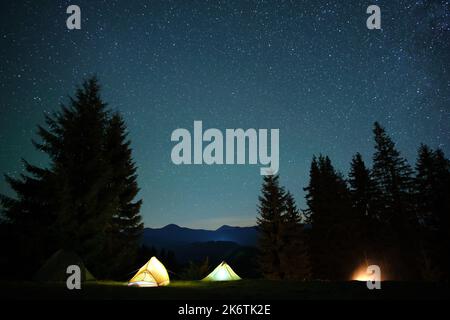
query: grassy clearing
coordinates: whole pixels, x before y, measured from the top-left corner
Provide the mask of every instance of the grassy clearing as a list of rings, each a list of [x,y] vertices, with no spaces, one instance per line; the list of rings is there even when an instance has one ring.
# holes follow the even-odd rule
[[[305,282],[258,280],[244,280],[240,281],[220,282],[185,281],[173,281],[168,287],[146,288],[127,287],[127,282],[99,281],[95,283],[87,283],[82,286],[82,290],[67,290],[64,283],[54,284],[40,284],[29,282],[0,282],[1,297],[9,299],[128,299],[163,300],[215,300],[225,299],[248,300],[267,300],[280,299],[284,300],[311,299],[399,299],[437,299],[444,298],[447,293],[448,286],[435,283],[382,282],[382,290],[368,290],[364,282],[331,282],[315,281]]]

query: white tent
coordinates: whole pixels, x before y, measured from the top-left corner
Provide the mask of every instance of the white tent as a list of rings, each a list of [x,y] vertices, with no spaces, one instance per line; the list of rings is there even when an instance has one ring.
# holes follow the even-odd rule
[[[241,280],[241,279],[232,269],[227,263],[223,261],[223,262],[216,267],[209,275],[205,277],[202,281],[228,281]]]
[[[139,269],[139,270],[129,282],[129,286],[147,287],[151,287],[164,286],[169,284],[170,282],[169,276],[167,271],[163,264],[155,257],[152,257],[146,264]]]

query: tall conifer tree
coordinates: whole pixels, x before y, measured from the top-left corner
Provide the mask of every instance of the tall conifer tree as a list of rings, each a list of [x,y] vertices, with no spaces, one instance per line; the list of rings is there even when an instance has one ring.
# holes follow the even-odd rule
[[[143,229],[143,225],[139,211],[143,200],[134,201],[139,191],[137,183],[136,166],[132,159],[132,153],[129,140],[127,138],[126,126],[124,121],[119,113],[114,113],[107,127],[106,150],[111,168],[111,182],[110,187],[111,191],[115,196],[114,200],[115,210],[108,228],[108,244],[104,261],[109,265],[108,269],[108,273],[112,276],[121,276],[120,272],[132,268],[138,252],[139,240]]]
[[[372,177],[377,190],[375,204],[380,213],[380,220],[388,236],[387,242],[391,244],[392,252],[387,253],[392,264],[396,266],[396,278],[411,279],[417,277],[416,258],[418,250],[418,240],[415,234],[417,231],[417,217],[415,213],[413,198],[413,187],[412,170],[405,159],[401,156],[394,143],[385,130],[377,121],[374,125],[375,147],[375,152],[373,156],[373,162]]]
[[[291,193],[287,191],[285,198],[285,211],[282,226],[280,230],[281,234],[282,243],[280,254],[280,263],[286,279],[290,279],[305,280],[310,278],[311,270],[305,226],[302,223],[302,218]]]
[[[309,221],[311,225],[311,234],[309,246],[311,254],[311,262],[313,273],[313,277],[317,279],[340,280],[347,279],[353,267],[355,256],[355,251],[352,230],[354,227],[355,219],[351,204],[349,191],[345,181],[339,173],[335,171],[329,158],[321,155],[318,158],[314,157],[311,164],[309,185],[305,189],[308,208],[307,212]]]
[[[14,231],[18,249],[29,245],[27,266],[33,263],[37,266],[52,253],[59,249],[73,250],[79,254],[92,272],[103,276],[111,270],[111,264],[100,263],[115,257],[120,257],[122,252],[134,252],[139,231],[142,227],[139,214],[140,201],[132,202],[137,193],[135,168],[131,158],[131,150],[125,138],[125,125],[118,115],[111,117],[110,112],[100,96],[100,87],[96,78],[91,78],[83,83],[67,106],[62,105],[61,110],[46,117],[47,129],[39,125],[38,132],[41,142],[34,142],[36,148],[49,156],[49,164],[46,169],[24,163],[28,174],[18,179],[7,177],[7,181],[16,193],[16,198],[2,196],[1,200],[7,222]]]
[[[360,153],[358,153],[352,158],[348,182],[349,182],[352,205],[355,214],[354,235],[354,248],[359,256],[360,264],[370,263],[370,261],[379,262],[382,255],[382,245],[385,241],[383,228],[380,226],[379,217],[379,212],[375,204],[376,189],[371,177],[371,173],[365,164]]]
[[[262,274],[266,277],[272,279],[279,279],[284,278],[284,273],[282,269],[280,255],[283,244],[283,240],[281,236],[281,231],[283,220],[283,215],[285,211],[285,192],[279,184],[279,177],[276,175],[268,175],[264,177],[262,189],[262,194],[259,198],[258,215],[257,221],[260,238],[259,239],[259,267]]]
[[[435,151],[425,145],[421,145],[416,165],[415,192],[415,201],[422,232],[421,235],[420,256],[419,260],[423,277],[429,280],[436,280],[440,278],[449,279],[450,259],[450,226],[449,222],[450,214],[450,161],[446,159],[444,153],[439,149]]]

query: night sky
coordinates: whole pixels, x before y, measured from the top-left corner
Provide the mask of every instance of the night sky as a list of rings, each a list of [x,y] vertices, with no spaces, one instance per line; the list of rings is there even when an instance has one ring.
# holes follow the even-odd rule
[[[450,6],[448,1],[307,1],[177,1],[31,1],[2,2],[0,16],[0,171],[17,177],[22,172],[21,158],[45,166],[48,159],[31,145],[38,124],[43,124],[44,114],[57,109],[86,77],[96,74],[103,88],[102,96],[110,107],[123,113],[129,129],[139,176],[140,196],[144,202],[141,212],[146,226],[157,227],[172,223],[190,227],[214,229],[222,225],[254,225],[258,198],[262,177],[259,172],[260,165],[173,165],[170,157],[172,146],[169,135],[177,128],[186,128],[193,132],[193,120],[203,120],[203,128],[255,128],[280,128],[280,180],[293,193],[301,208],[305,207],[303,187],[308,183],[309,167],[313,154],[328,154],[338,169],[347,174],[352,155],[359,151],[370,165],[373,149],[372,124],[379,120],[393,138],[402,153],[413,165],[420,142],[441,148],[450,156]],[[66,8],[70,3],[81,6],[82,30],[68,30]],[[381,30],[368,30],[366,9],[371,3],[381,6]],[[0,193],[11,194],[3,178],[0,183]]]

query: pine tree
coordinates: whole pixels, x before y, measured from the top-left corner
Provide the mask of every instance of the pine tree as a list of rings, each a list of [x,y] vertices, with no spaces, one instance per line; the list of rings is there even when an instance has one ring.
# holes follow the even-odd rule
[[[1,268],[11,276],[16,276],[25,274],[29,274],[28,270],[36,270],[55,250],[56,236],[52,227],[51,227],[55,218],[55,208],[56,202],[51,196],[57,192],[54,183],[50,183],[54,178],[53,174],[48,170],[36,168],[23,160],[25,170],[28,174],[22,174],[18,179],[5,175],[6,181],[17,195],[17,198],[8,197],[4,195],[0,195],[0,200],[2,207],[1,222],[3,230],[8,234],[1,234],[6,237],[2,243],[5,247],[1,252],[8,263]]]
[[[449,221],[450,209],[450,161],[446,159],[444,153],[439,149],[434,151],[425,145],[421,145],[416,166],[415,191],[417,214],[420,220],[421,226],[420,260],[419,261],[423,277],[428,280],[436,280],[440,278],[449,279],[449,273],[450,229]]]
[[[264,177],[262,189],[262,194],[259,198],[259,205],[258,210],[259,216],[257,220],[259,235],[259,267],[262,273],[266,278],[273,279],[281,279],[285,276],[281,266],[280,254],[283,243],[281,235],[281,230],[283,219],[283,215],[285,211],[285,193],[283,189],[279,184],[279,177],[276,175],[268,175]]]
[[[407,221],[413,221],[410,215],[411,193],[413,184],[412,175],[412,171],[406,160],[400,154],[397,150],[394,143],[377,121],[374,125],[375,145],[375,152],[373,156],[373,162],[372,177],[378,191],[378,204],[381,210],[382,220],[389,222],[393,225],[399,226],[403,225]]]
[[[287,191],[285,198],[285,212],[283,216],[283,222],[280,230],[282,242],[280,253],[280,266],[286,279],[293,279],[304,280],[309,279],[311,270],[307,245],[306,233],[303,224],[301,224],[302,220],[300,213],[296,206],[295,201],[291,193]]]
[[[373,200],[375,189],[371,176],[370,170],[366,166],[364,162],[360,153],[357,153],[353,158],[351,163],[351,167],[349,175],[349,182],[353,205],[358,215],[358,216],[362,217],[366,216],[374,218],[376,217],[376,213],[373,207]]]
[[[131,202],[138,191],[135,180],[135,169],[131,159],[131,150],[123,132],[125,128],[119,116],[110,117],[110,113],[100,96],[100,88],[98,82],[94,77],[83,83],[68,106],[63,105],[60,111],[46,117],[47,129],[39,125],[38,132],[41,142],[33,142],[37,149],[49,156],[49,164],[47,168],[39,168],[24,162],[28,174],[18,179],[7,177],[7,181],[17,194],[17,198],[2,196],[1,200],[4,208],[4,215],[16,231],[19,247],[30,245],[28,260],[39,264],[57,249],[67,249],[75,251],[82,257],[88,268],[95,274],[106,274],[111,266],[104,263],[113,256],[120,256],[119,252],[123,251],[127,244],[134,250],[137,240],[138,232],[141,227],[139,213],[140,202]],[[37,232],[41,233],[39,237],[29,236]]]
[[[435,191],[435,204],[434,208],[437,216],[434,220],[437,221],[438,229],[444,234],[450,235],[450,166],[450,160],[446,158],[444,153],[441,149],[437,149],[433,154],[434,165],[435,185],[434,187]]]
[[[100,88],[96,79],[92,78],[84,83],[77,91],[75,99],[71,99],[71,104],[67,107],[63,107],[63,111],[50,120],[53,124],[48,131],[41,127],[39,133],[44,142],[40,145],[43,150],[48,150],[52,152],[53,167],[61,190],[59,194],[59,210],[56,221],[56,226],[59,230],[60,242],[60,247],[73,250],[80,254],[92,272],[99,274],[105,270],[99,270],[98,259],[106,248],[108,237],[107,230],[116,208],[115,196],[110,187],[111,182],[112,168],[105,154],[106,129],[108,121],[108,111],[105,104],[100,97]]]
[[[443,277],[447,282],[450,278],[450,202],[450,160],[445,157],[444,153],[441,149],[437,149],[434,153],[435,173],[437,177],[436,186],[436,199],[435,208],[437,224],[437,232],[438,240],[437,245],[439,252],[439,265],[443,275]]]
[[[417,278],[416,257],[418,253],[418,240],[415,234],[417,231],[417,219],[414,208],[412,194],[413,186],[412,171],[406,160],[400,154],[397,150],[394,143],[377,121],[374,125],[375,145],[375,152],[373,158],[373,162],[372,177],[377,190],[377,194],[375,199],[375,203],[380,212],[380,220],[387,235],[387,242],[391,243],[392,252],[386,252],[392,264],[397,265],[397,272],[396,277],[406,279]]]
[[[355,219],[351,205],[349,190],[343,178],[333,167],[329,158],[325,156],[319,156],[318,158],[314,157],[311,164],[309,185],[305,189],[308,208],[307,210],[308,220],[311,225],[311,233],[309,244],[312,270],[314,278],[332,280],[347,279],[352,269],[355,258],[355,250],[352,235],[353,224]]]
[[[297,207],[293,196],[289,191],[286,192],[285,201],[285,211],[286,209],[284,216],[286,222],[292,225],[300,224],[302,220],[301,215],[300,217],[300,212]]]
[[[422,144],[419,149],[419,153],[416,166],[415,191],[416,204],[419,218],[421,223],[426,226],[436,226],[436,222],[435,219],[437,218],[434,214],[434,204],[436,196],[435,192],[437,175],[435,174],[433,151],[426,145]]]
[[[110,191],[117,196],[114,200],[115,207],[115,211],[108,229],[108,246],[104,253],[106,256],[102,261],[110,266],[107,268],[109,276],[120,276],[121,272],[128,269],[133,269],[133,265],[135,261],[139,247],[139,239],[143,229],[143,225],[139,211],[143,200],[134,201],[139,191],[137,183],[136,166],[132,159],[132,152],[130,146],[130,142],[127,138],[126,125],[120,114],[114,113],[108,124],[106,132],[106,150],[111,168],[111,178]],[[108,261],[107,257],[112,260]]]
[[[208,275],[212,270],[211,270],[209,261],[209,257],[208,256],[202,261],[197,262],[189,261],[188,265],[183,271],[180,277],[184,280],[198,280],[202,279]]]
[[[49,156],[50,166],[46,169],[26,164],[27,174],[18,179],[6,178],[8,182],[17,195],[17,199],[3,197],[2,202],[5,208],[5,215],[18,231],[18,238],[26,237],[27,229],[20,230],[21,226],[28,225],[37,230],[47,228],[50,234],[55,233],[54,242],[50,244],[49,251],[58,248],[72,249],[85,256],[85,260],[90,260],[90,255],[94,256],[103,249],[101,244],[104,236],[104,221],[107,215],[109,203],[107,197],[99,197],[101,187],[107,179],[109,168],[104,161],[102,153],[103,149],[104,127],[106,119],[105,106],[99,98],[99,87],[95,79],[88,80],[77,90],[75,98],[71,98],[69,106],[62,106],[61,111],[46,116],[47,129],[38,125],[38,134],[42,142],[33,142],[36,148]],[[32,260],[41,260],[39,254],[35,253]],[[45,243],[36,239],[39,246],[45,247]]]
[[[356,153],[352,159],[348,182],[349,182],[352,205],[355,215],[355,219],[353,227],[354,249],[358,259],[357,265],[363,265],[371,263],[380,264],[383,256],[383,247],[386,242],[384,231],[379,219],[379,208],[376,207],[375,199],[377,194],[375,185],[371,176],[371,172],[366,166],[360,153]]]

